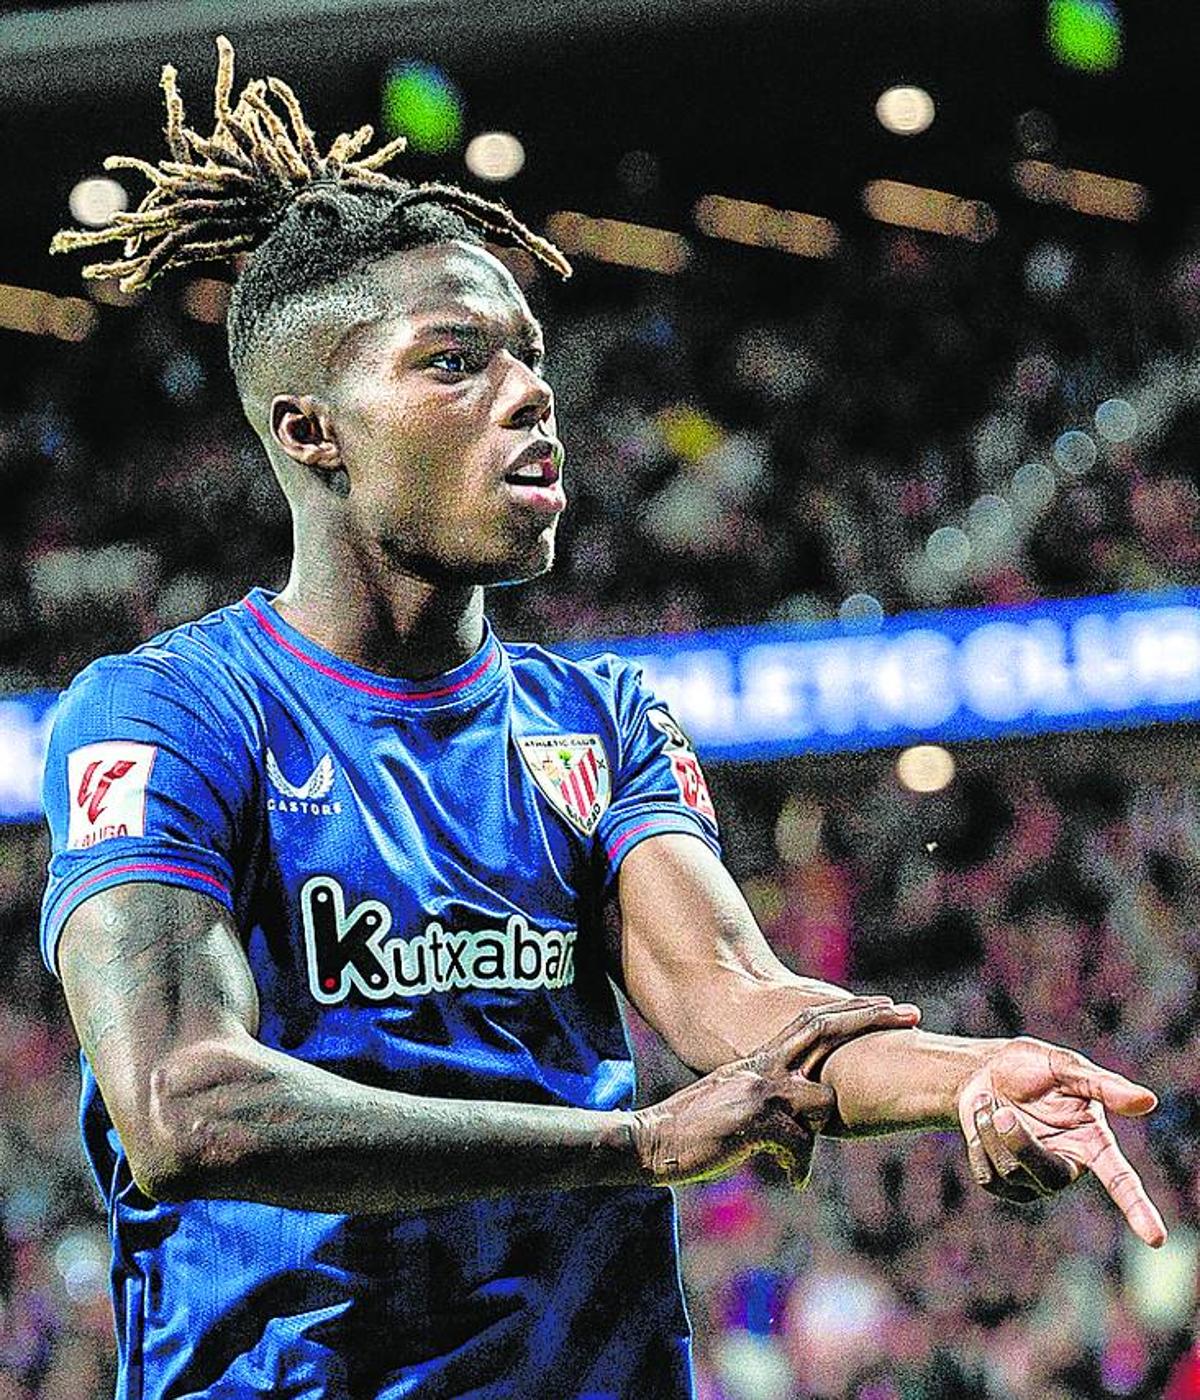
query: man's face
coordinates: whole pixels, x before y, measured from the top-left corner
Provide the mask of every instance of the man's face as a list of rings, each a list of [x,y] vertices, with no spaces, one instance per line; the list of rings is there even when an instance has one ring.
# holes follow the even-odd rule
[[[329,375],[329,400],[340,457],[351,482],[345,506],[360,544],[419,576],[440,582],[497,583],[532,578],[551,567],[558,521],[566,503],[561,482],[562,452],[555,424],[553,393],[541,375],[543,335],[518,286],[502,264],[480,247],[448,242],[401,252],[371,267],[392,311],[381,320],[352,330],[334,354]]]

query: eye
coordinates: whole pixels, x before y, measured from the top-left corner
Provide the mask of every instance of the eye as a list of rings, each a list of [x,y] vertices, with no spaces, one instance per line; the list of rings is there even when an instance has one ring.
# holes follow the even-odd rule
[[[454,375],[460,375],[469,373],[478,368],[477,357],[473,357],[466,351],[459,349],[446,349],[430,357],[428,364],[432,367]]]

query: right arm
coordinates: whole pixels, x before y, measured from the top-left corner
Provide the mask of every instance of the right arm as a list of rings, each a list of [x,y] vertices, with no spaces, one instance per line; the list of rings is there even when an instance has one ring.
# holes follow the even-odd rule
[[[909,1014],[861,999],[827,1016],[807,1012],[763,1053],[729,1065],[652,1108],[633,1113],[502,1102],[431,1098],[366,1086],[266,1046],[257,1040],[258,1003],[255,985],[228,909],[195,890],[140,881],[103,890],[72,911],[58,943],[58,963],[73,1021],[140,1190],[153,1199],[234,1198],[328,1212],[417,1210],[483,1196],[600,1185],[665,1184],[727,1172],[757,1149],[773,1151],[802,1179],[807,1173],[813,1135],[834,1108],[832,1091],[804,1077],[804,1069],[846,1039],[866,1031],[912,1024]]]

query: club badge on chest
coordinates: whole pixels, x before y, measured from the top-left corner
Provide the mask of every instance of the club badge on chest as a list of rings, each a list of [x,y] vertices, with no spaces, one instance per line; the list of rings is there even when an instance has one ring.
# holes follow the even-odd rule
[[[592,835],[611,800],[611,780],[609,763],[599,735],[557,734],[518,737],[516,741],[524,761],[539,790],[561,816],[586,837]]]

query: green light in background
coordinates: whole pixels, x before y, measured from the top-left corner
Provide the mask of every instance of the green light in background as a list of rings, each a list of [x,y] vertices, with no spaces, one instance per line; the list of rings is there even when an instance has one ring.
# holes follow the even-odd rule
[[[461,139],[463,128],[463,104],[458,88],[441,69],[433,65],[416,62],[405,62],[394,67],[384,80],[381,105],[383,124],[388,136],[406,135],[411,150],[426,154],[442,154],[456,147]]]
[[[1047,17],[1047,35],[1049,44],[1057,59],[1066,65],[1090,72],[1105,72],[1114,68],[1120,63],[1122,48],[1122,26],[1120,14],[1112,0],[1050,0]]]

